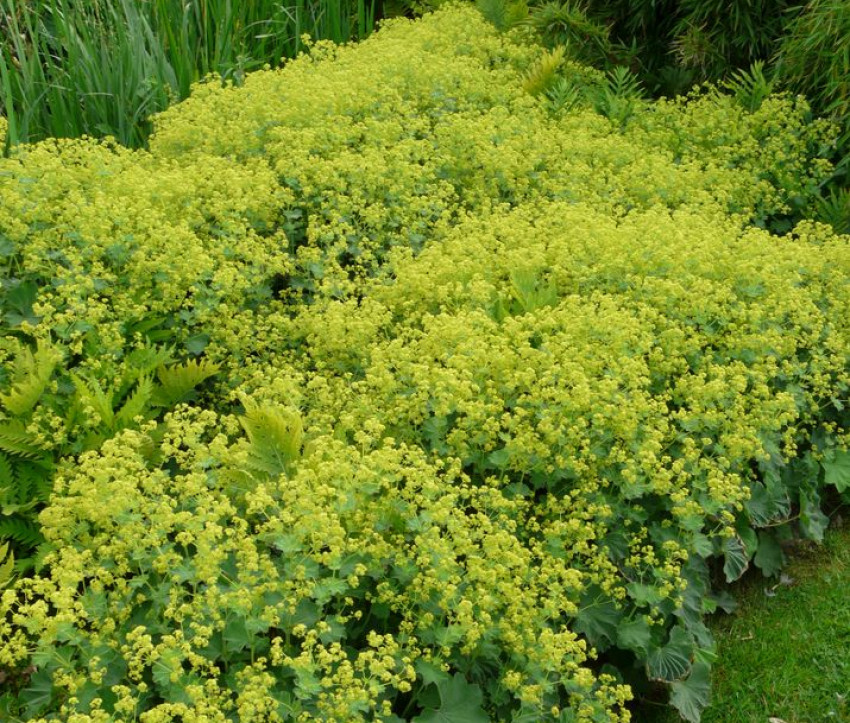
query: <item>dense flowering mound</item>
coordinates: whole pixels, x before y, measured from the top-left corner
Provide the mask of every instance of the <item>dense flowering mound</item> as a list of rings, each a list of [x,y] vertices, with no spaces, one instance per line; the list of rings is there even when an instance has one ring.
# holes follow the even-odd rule
[[[818,156],[831,139],[800,100],[775,96],[750,113],[710,88],[685,100],[649,103],[613,95],[605,77],[564,61],[556,73],[576,90],[567,106],[540,92],[555,61],[521,36],[499,34],[469,8],[450,8],[415,22],[394,21],[361,45],[339,48],[320,44],[281,71],[253,73],[239,89],[199,85],[192,98],[160,116],[150,152],[85,141],[56,141],[19,149],[0,163],[0,359],[0,476],[32,490],[33,500],[6,500],[7,532],[21,550],[45,536],[33,561],[43,567],[2,592],[0,662],[11,687],[2,702],[11,720],[165,721],[628,721],[633,687],[660,680],[683,717],[695,722],[708,700],[713,643],[702,618],[718,606],[717,573],[736,580],[752,562],[768,575],[779,571],[785,535],[822,535],[821,494],[850,487],[846,402],[850,379],[850,251],[848,239],[810,222],[776,235],[831,171]],[[43,487],[54,491],[35,528],[24,514]]]

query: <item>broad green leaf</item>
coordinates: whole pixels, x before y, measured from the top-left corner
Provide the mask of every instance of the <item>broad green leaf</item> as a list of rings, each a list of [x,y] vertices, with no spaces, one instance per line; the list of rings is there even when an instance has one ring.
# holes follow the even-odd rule
[[[661,601],[663,597],[655,586],[635,582],[625,585],[628,593],[638,606],[649,605],[654,605]]]
[[[724,564],[723,569],[727,582],[732,582],[740,578],[748,568],[749,562],[749,557],[743,543],[739,537],[735,536],[725,541],[724,546]]]
[[[763,483],[757,482],[752,485],[750,489],[750,497],[745,503],[745,508],[749,516],[751,523],[757,527],[762,527],[770,522],[774,513],[774,508],[773,501],[769,492]]]
[[[800,490],[800,524],[803,534],[808,538],[819,542],[823,541],[824,533],[828,525],[829,521],[828,517],[822,512],[820,505],[820,498],[818,494],[815,490]]]
[[[633,620],[621,623],[617,630],[617,643],[618,647],[645,654],[648,649],[651,639],[651,629],[649,624],[642,615]]]
[[[777,575],[780,571],[784,563],[784,555],[781,547],[776,539],[775,535],[768,531],[759,533],[759,545],[758,550],[754,558],[755,565],[761,570],[764,575],[769,577]]]
[[[575,620],[574,629],[579,633],[585,636],[592,645],[599,650],[607,649],[616,639],[618,625],[623,615],[612,600],[605,599],[598,601],[589,601],[582,606]]]
[[[671,684],[670,704],[679,712],[683,719],[691,723],[700,723],[701,713],[708,705],[710,701],[711,684],[710,675],[710,665],[705,662],[695,662],[689,676],[684,680],[675,682]]]
[[[691,661],[694,651],[693,643],[690,635],[682,627],[673,627],[668,643],[662,647],[651,650],[647,658],[647,674],[650,679],[668,681],[674,681],[683,678],[691,668]]]
[[[694,550],[700,557],[707,558],[713,554],[713,545],[710,538],[704,534],[698,532],[694,534],[693,545]]]
[[[33,674],[28,685],[19,695],[19,701],[24,707],[28,720],[35,720],[51,702],[54,688],[51,671],[48,667],[43,667]]]
[[[758,539],[756,531],[751,527],[745,521],[741,521],[737,526],[736,530],[743,544],[748,557],[751,559],[757,550],[758,546]]]
[[[197,334],[186,340],[185,345],[186,348],[189,353],[196,356],[201,354],[209,344],[210,338],[209,334]]]
[[[822,462],[825,475],[825,484],[834,486],[840,494],[850,489],[850,450],[836,451],[831,460]]]
[[[483,696],[478,685],[468,683],[462,675],[458,673],[450,680],[437,684],[441,703],[439,709],[430,709],[413,719],[413,723],[489,723],[490,719],[481,707]]]
[[[241,651],[249,646],[251,642],[251,637],[248,631],[245,620],[241,618],[235,618],[227,622],[223,631],[223,640],[228,652],[232,653]]]
[[[418,675],[426,685],[433,684],[437,685],[447,683],[450,679],[449,674],[433,664],[424,660],[420,659],[415,662],[415,669]]]

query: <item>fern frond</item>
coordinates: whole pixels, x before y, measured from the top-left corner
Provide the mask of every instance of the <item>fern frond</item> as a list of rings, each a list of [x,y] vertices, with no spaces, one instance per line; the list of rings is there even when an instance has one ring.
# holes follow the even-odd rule
[[[300,456],[303,437],[302,419],[298,412],[280,407],[268,406],[258,406],[247,411],[240,421],[247,434],[248,442],[244,447],[247,452],[247,464],[251,470],[265,474],[271,477],[276,477],[287,472],[290,464]]]
[[[44,539],[37,524],[27,519],[19,517],[0,518],[0,539],[11,540],[17,543],[22,547],[27,548],[34,548]]]
[[[557,288],[552,283],[542,284],[535,272],[527,270],[515,271],[511,274],[512,293],[523,312],[528,313],[547,306],[554,306],[558,300]]]
[[[207,360],[192,359],[181,365],[176,365],[169,367],[160,367],[157,372],[157,377],[160,385],[155,391],[153,397],[154,403],[160,406],[171,406],[185,399],[188,394],[197,386],[220,371],[220,366]]]
[[[77,375],[71,375],[77,394],[77,403],[84,408],[92,408],[107,427],[112,427],[114,421],[113,396],[111,392],[107,393],[96,379],[87,380]]]
[[[525,0],[477,0],[476,4],[479,10],[486,20],[495,26],[498,30],[503,32],[525,20],[528,15],[528,7]]]
[[[612,52],[608,28],[590,18],[579,4],[568,0],[551,0],[535,6],[530,13],[526,24],[534,30],[548,47],[566,46],[570,58],[597,65],[604,62]]]
[[[54,470],[51,459],[47,458],[36,462],[21,461],[16,467],[18,494],[18,499],[24,501],[31,499],[46,503],[53,489]]]
[[[597,111],[623,127],[634,113],[636,108],[643,98],[643,91],[639,79],[630,69],[624,66],[617,66],[606,74],[605,82],[595,95],[594,103]]]
[[[14,567],[15,563],[14,554],[10,551],[8,543],[0,545],[0,590],[6,588],[12,580],[14,576]]]
[[[577,107],[581,101],[583,96],[582,90],[577,86],[564,78],[559,78],[555,85],[546,91],[546,96],[548,100],[548,106],[551,112],[556,113],[567,113]]]
[[[748,70],[738,70],[731,77],[723,83],[723,87],[734,95],[739,105],[749,112],[755,112],[774,91],[774,81],[766,77],[764,73],[764,61],[755,61]]]
[[[140,379],[146,376],[152,376],[158,368],[165,366],[173,361],[173,349],[168,346],[160,346],[146,345],[131,352],[126,359],[126,366],[119,385],[119,390],[122,395]]]
[[[130,425],[137,416],[142,415],[152,398],[154,389],[153,382],[149,376],[144,376],[139,379],[136,389],[133,392],[127,399],[115,416],[116,424],[119,429]]]
[[[14,480],[14,470],[11,462],[7,456],[2,452],[0,452],[0,487],[11,486]]]
[[[40,341],[35,352],[26,347],[22,347],[17,356],[14,363],[14,375],[16,379],[9,391],[0,395],[0,404],[13,415],[22,416],[34,407],[43,393],[50,379],[61,356],[55,348]]]
[[[15,420],[10,422],[0,423],[0,450],[16,456],[32,459],[42,458],[46,452],[40,445],[33,443],[32,435],[27,432],[23,424]]]
[[[836,232],[842,234],[850,234],[850,188],[839,189],[832,188],[826,197],[817,198],[816,216],[818,220],[832,225]]]
[[[565,50],[563,46],[558,46],[554,50],[545,52],[529,71],[523,83],[523,89],[531,95],[536,96],[542,93],[552,86],[557,79],[557,72],[565,58]]]
[[[619,98],[637,100],[641,99],[644,95],[640,80],[627,66],[618,65],[607,73],[608,78],[607,83],[609,92],[613,95]]]

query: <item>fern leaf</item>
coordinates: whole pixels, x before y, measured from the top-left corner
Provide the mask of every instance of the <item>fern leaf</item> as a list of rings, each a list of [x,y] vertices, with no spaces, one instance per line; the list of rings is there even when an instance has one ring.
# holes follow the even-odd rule
[[[16,381],[12,385],[9,391],[0,395],[0,401],[5,409],[17,416],[22,416],[33,408],[43,393],[54,371],[60,356],[52,346],[40,342],[34,354],[29,348],[23,347],[19,352],[14,363]]]
[[[113,398],[111,392],[107,394],[96,379],[87,380],[77,375],[71,375],[77,392],[77,401],[84,408],[88,407],[94,410],[104,424],[111,428],[114,422]]]
[[[511,273],[512,294],[522,310],[527,313],[548,306],[554,306],[558,300],[557,288],[550,282],[544,286],[535,272],[527,270],[518,270]]]
[[[119,429],[130,425],[137,416],[142,415],[152,398],[154,389],[152,379],[148,376],[144,376],[139,379],[136,389],[128,398],[115,416],[116,423]]]
[[[303,430],[301,417],[298,412],[279,407],[267,406],[259,406],[249,410],[240,421],[248,437],[247,450],[248,454],[247,463],[251,470],[276,477],[287,472],[291,463],[299,457],[303,439]]]
[[[528,17],[528,8],[526,0],[477,0],[477,7],[486,20],[495,26],[499,31],[503,32],[520,23]]]
[[[156,390],[153,397],[154,403],[160,406],[171,406],[185,399],[192,390],[204,381],[218,373],[220,369],[218,365],[207,360],[192,359],[181,365],[176,365],[169,367],[160,367],[156,374],[160,385]]]
[[[641,87],[640,81],[637,77],[628,67],[620,65],[615,67],[609,72],[607,81],[609,92],[614,96],[619,98],[637,100],[643,98],[643,91]]]
[[[28,519],[17,517],[9,517],[11,518],[0,519],[0,539],[11,540],[19,544],[19,546],[26,548],[34,548],[44,539],[37,524]]]
[[[731,78],[723,83],[724,88],[734,94],[739,105],[749,112],[756,112],[762,104],[774,91],[774,82],[765,77],[763,61],[755,61],[747,71],[742,70],[736,71]]]
[[[26,430],[23,424],[17,421],[13,421],[0,424],[0,450],[16,456],[33,459],[44,457],[45,452],[43,448],[37,444],[33,443],[32,437]]]
[[[6,588],[13,579],[14,563],[15,565],[14,555],[9,549],[8,542],[0,546],[0,590]]]
[[[555,113],[568,113],[578,106],[582,99],[582,93],[581,89],[564,78],[559,78],[557,82],[550,88],[546,92],[546,96],[549,102],[548,105],[550,110]]]
[[[22,462],[18,464],[16,470],[17,476],[16,483],[18,500],[25,503],[32,499],[46,504],[53,489],[53,467],[49,458],[38,462]]]
[[[14,476],[14,472],[12,464],[8,457],[2,452],[0,452],[0,487],[6,486],[10,486],[13,484]]]
[[[536,96],[544,92],[552,86],[557,81],[557,72],[565,57],[565,50],[563,46],[558,46],[554,50],[545,52],[529,71],[523,83],[523,89],[531,95]]]
[[[36,572],[40,572],[48,561],[48,556],[56,550],[55,545],[46,541],[40,541],[36,548],[35,552],[31,558],[27,560],[28,566],[31,566]]]

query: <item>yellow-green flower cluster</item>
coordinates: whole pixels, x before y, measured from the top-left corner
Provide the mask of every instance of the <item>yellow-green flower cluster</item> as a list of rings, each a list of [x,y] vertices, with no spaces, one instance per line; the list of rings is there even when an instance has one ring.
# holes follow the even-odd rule
[[[749,114],[718,93],[637,106],[626,123],[580,105],[560,114],[525,85],[543,51],[490,27],[472,8],[451,7],[415,22],[397,20],[357,47],[316,46],[281,70],[255,73],[239,88],[200,84],[191,99],[159,116],[150,151],[129,151],[107,143],[59,140],[17,150],[0,164],[0,308],[4,312],[0,359],[13,370],[1,377],[0,447],[23,471],[56,453],[52,498],[38,519],[47,542],[44,574],[20,581],[0,599],[0,667],[33,680],[20,694],[23,716],[44,721],[384,721],[444,719],[627,722],[630,688],[599,670],[599,654],[616,646],[642,663],[648,677],[676,685],[679,700],[696,697],[713,642],[701,619],[710,599],[707,558],[718,555],[730,580],[754,562],[769,571],[782,555],[772,531],[800,509],[815,535],[822,469],[848,441],[844,403],[850,383],[850,252],[847,239],[809,222],[781,237],[763,228],[794,213],[829,170],[817,151],[830,140],[827,126],[807,123],[803,101],[774,97]]]

